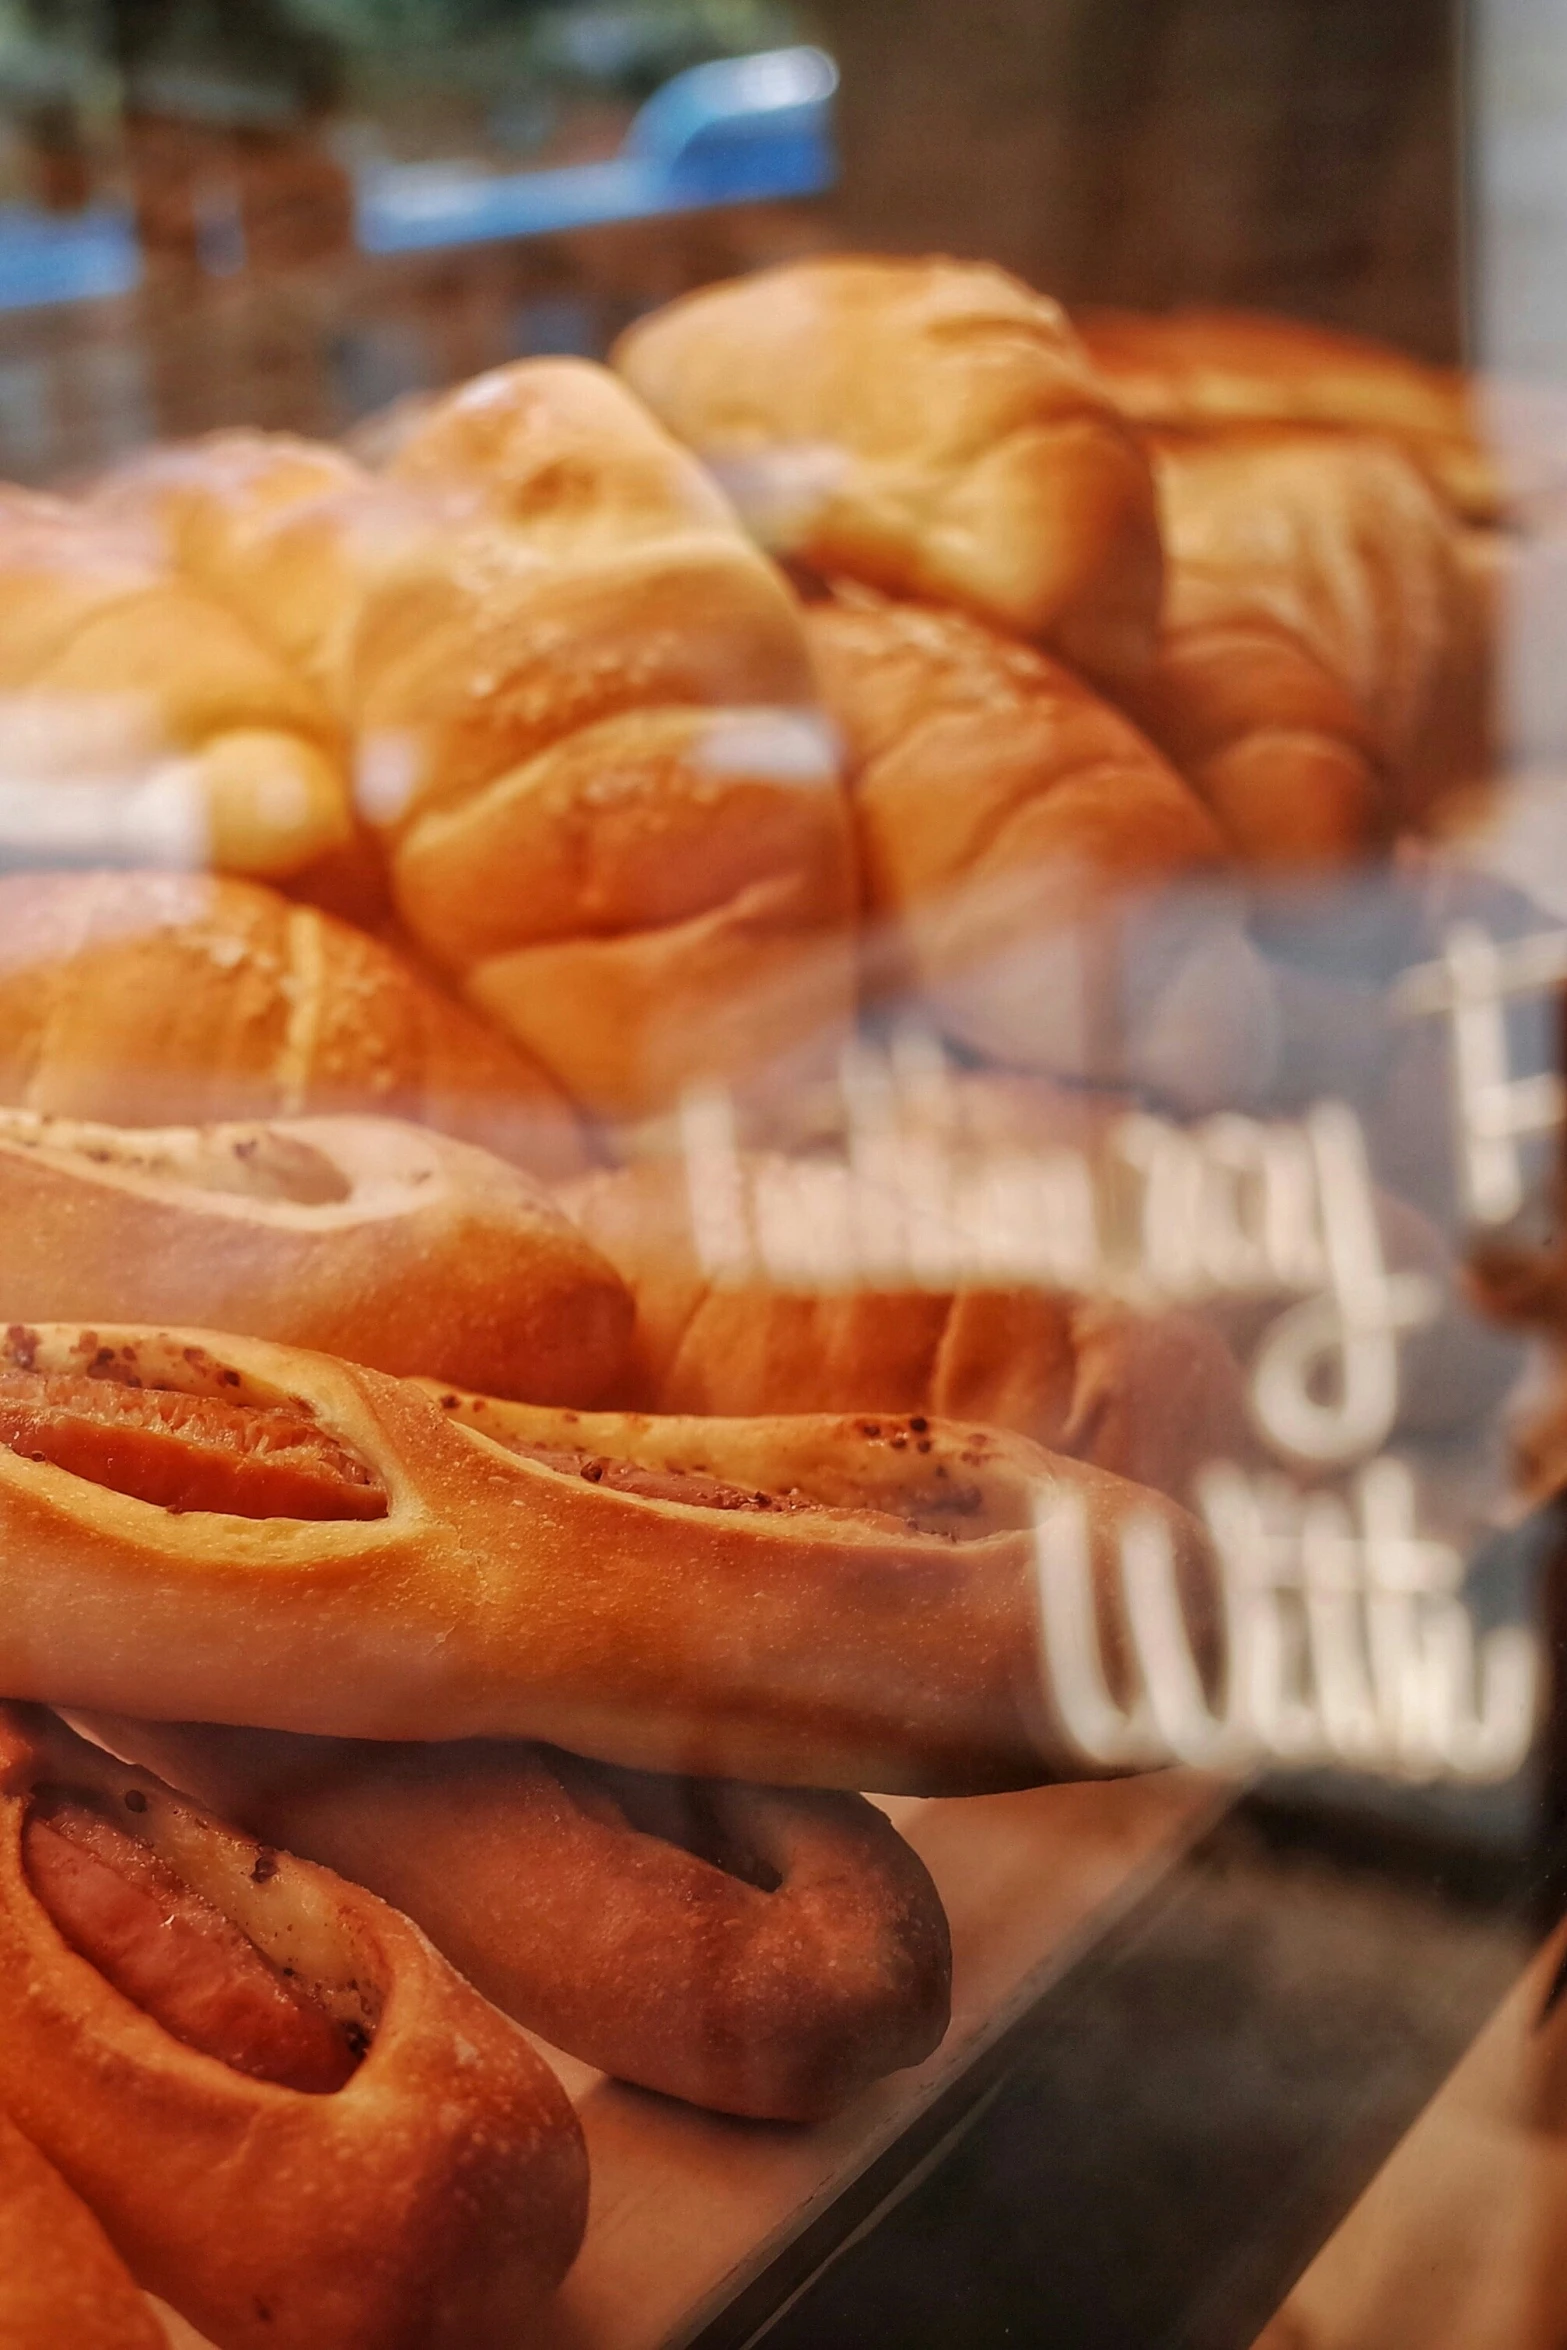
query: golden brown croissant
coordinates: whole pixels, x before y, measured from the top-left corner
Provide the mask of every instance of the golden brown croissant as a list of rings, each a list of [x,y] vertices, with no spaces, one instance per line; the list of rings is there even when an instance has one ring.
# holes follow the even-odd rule
[[[165,2334],[93,2215],[14,2125],[0,2113],[0,2343],[8,2350],[167,2350]]]
[[[1112,1627],[1120,1624],[1120,1545],[1134,1524],[1169,1553],[1202,1638],[1212,1633],[1213,1563],[1198,1527],[1159,1495],[997,1432],[916,1419],[651,1420],[466,1398],[289,1348],[198,1333],[16,1325],[0,1343],[0,1687],[72,1707],[399,1740],[519,1735],[624,1765],[777,1783],[937,1793],[1085,1772],[1042,1655],[1034,1523],[1041,1510],[1072,1518]]]
[[[1459,370],[1431,365],[1382,342],[1278,315],[1192,307],[1158,315],[1111,309],[1074,313],[1074,321],[1096,369],[1125,413],[1143,426],[1216,432],[1257,424],[1322,426],[1397,440],[1467,521],[1495,521],[1503,494],[1494,459],[1479,434],[1471,384]]]
[[[357,1887],[229,1829],[147,1773],[125,1766],[47,1717],[7,1707],[0,1721],[0,2103],[95,2212],[134,2274],[224,2349],[497,2350],[572,2261],[586,2217],[586,2164],[580,2133],[562,2088],[520,2032],[467,1985],[404,1918]]]
[[[807,624],[825,699],[846,743],[868,911],[883,926],[868,944],[867,967],[924,996],[948,1032],[1002,1060],[1102,1082],[1133,1077],[1191,1083],[1200,1065],[1218,1061],[1232,1082],[1249,1080],[1256,1046],[1242,940],[1203,889],[1226,858],[1221,834],[1189,785],[1125,716],[1059,663],[954,611],[891,601],[852,587],[807,608]],[[1173,1055],[1159,1036],[1180,978],[1203,1001],[1198,1050]],[[1023,975],[1016,993],[1000,976],[1013,963]]]
[[[812,1288],[717,1282],[699,1263],[683,1170],[653,1161],[585,1178],[564,1191],[565,1205],[630,1286],[637,1305],[637,1376],[626,1400],[665,1413],[743,1415],[813,1412],[916,1413],[1007,1428],[1039,1445],[1185,1500],[1197,1473],[1210,1459],[1249,1457],[1243,1388],[1236,1361],[1218,1331],[1191,1312],[1141,1314],[1111,1302],[1023,1286],[878,1287],[870,1277]]]
[[[0,1109],[0,1323],[56,1318],[178,1322],[226,1329],[345,1355],[398,1375],[420,1372],[542,1402],[608,1401],[625,1372],[633,1311],[625,1286],[540,1186],[503,1161],[430,1130],[382,1118],[320,1118],[177,1128],[131,1129]]]
[[[430,406],[378,481],[335,452],[319,464],[299,442],[227,435],[104,484],[103,500],[161,523],[176,556],[251,612],[287,611],[286,650],[320,679],[355,738],[360,808],[385,837],[398,910],[414,935],[582,1104],[607,1117],[659,1108],[692,1076],[756,1064],[843,1027],[851,998],[846,934],[854,897],[851,829],[795,606],[783,582],[747,541],[718,492],[610,374],[580,362],[547,360],[496,370]]]
[[[289,876],[347,847],[352,838],[343,739],[328,704],[224,603],[178,573],[140,536],[65,502],[0,488],[0,696],[5,698],[7,743],[0,806],[0,842],[11,860],[43,864],[84,853],[136,863],[182,862],[263,877]]]
[[[903,595],[958,604],[1010,632],[1039,641],[1092,674],[1121,679],[1141,669],[1151,649],[1159,599],[1159,538],[1146,464],[1058,306],[996,268],[941,260],[824,257],[691,293],[627,330],[614,361],[655,414],[715,472],[763,543],[826,577],[848,577]]]
[[[178,569],[222,597],[340,714],[344,709],[353,639],[367,582],[381,562],[393,559],[416,520],[373,498],[364,469],[340,448],[288,434],[238,429],[213,433],[193,443],[155,447],[124,461],[94,486],[92,508],[118,525],[139,528]]]
[[[1212,441],[1159,440],[1154,453],[1170,572],[1159,658],[1130,705],[1206,800],[1243,861],[1263,868],[1329,868],[1353,862],[1382,845],[1454,780],[1452,764],[1467,759],[1475,728],[1450,709],[1455,670],[1473,668],[1472,617],[1453,521],[1410,460],[1392,446],[1363,437],[1262,430]]]
[[[165,873],[53,873],[0,875],[0,1102],[45,1113],[135,1126],[362,1110],[412,1117],[552,1176],[581,1167],[586,1156],[572,1111],[540,1069],[415,972],[391,949],[315,908],[294,905],[262,886],[222,877]]]
[[[261,1838],[331,1866],[409,1914],[480,1991],[550,2043],[621,2077],[725,2112],[798,2121],[831,2113],[881,2074],[922,2060],[940,2040],[948,2018],[950,1951],[945,1915],[924,1867],[877,1809],[851,1793],[767,1788],[621,1771],[528,1743],[412,1747],[291,1737],[276,1733],[114,1720],[93,1724],[112,1750],[147,1765]]]

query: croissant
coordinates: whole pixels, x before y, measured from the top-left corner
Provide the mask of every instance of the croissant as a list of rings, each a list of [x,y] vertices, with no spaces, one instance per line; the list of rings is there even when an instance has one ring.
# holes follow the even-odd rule
[[[1132,710],[1198,789],[1244,863],[1270,869],[1331,869],[1356,862],[1425,810],[1471,758],[1476,723],[1451,707],[1476,665],[1456,527],[1416,467],[1397,449],[1366,437],[1263,431],[1201,443],[1161,438],[1154,451],[1170,578],[1156,665],[1131,698]]]
[[[113,1750],[148,1765],[266,1840],[330,1865],[404,1910],[486,1997],[554,2045],[619,2077],[723,2111],[783,2121],[822,2118],[883,2074],[928,2056],[947,2027],[951,1959],[946,1918],[924,1867],[877,1809],[851,1793],[766,1788],[615,1770],[529,1743],[410,1747],[304,1739],[273,1733],[110,1720],[93,1725]]]
[[[950,1035],[1001,1060],[1099,1082],[1138,1078],[1180,1093],[1193,1085],[1221,1094],[1250,1078],[1259,1047],[1256,976],[1233,911],[1211,889],[1226,852],[1219,830],[1188,784],[1120,712],[1059,663],[952,610],[890,602],[868,590],[842,589],[807,609],[807,624],[827,706],[845,738],[868,910],[882,924],[867,953],[868,970],[925,997]],[[1185,1007],[1177,1050],[1163,1034],[1177,1002]]]
[[[135,1126],[362,1110],[407,1116],[490,1148],[549,1177],[580,1170],[586,1158],[574,1114],[542,1070],[409,968],[393,950],[315,908],[294,905],[259,884],[191,873],[0,874],[0,1102],[45,1113]]]
[[[0,2104],[97,2215],[135,2276],[224,2350],[502,2350],[530,2306],[561,2280],[585,2225],[586,2162],[579,2128],[561,2086],[519,2031],[462,1981],[409,1923],[363,1890],[230,1830],[147,1773],[129,1768],[46,1717],[7,1707],[0,1719]]]
[[[166,2336],[94,2217],[8,2119],[0,2113],[0,2341],[10,2350],[167,2350]]]
[[[344,710],[353,637],[367,585],[379,564],[392,561],[419,521],[374,496],[364,469],[343,449],[288,434],[237,429],[213,433],[193,443],[158,446],[133,455],[94,485],[89,505],[114,524],[140,530],[178,570],[225,600],[332,709]]]
[[[386,1119],[344,1117],[137,1130],[0,1109],[0,1324],[58,1317],[202,1324],[342,1354],[396,1374],[420,1372],[546,1403],[605,1399],[625,1371],[633,1309],[625,1287],[538,1184],[496,1158],[431,1131]]]
[[[1160,593],[1160,542],[1147,466],[1059,307],[996,268],[941,260],[830,257],[799,262],[689,294],[626,331],[613,361],[658,417],[712,469],[763,543],[823,576],[852,578],[896,594],[956,604],[1009,632],[1038,641],[1090,674],[1118,680],[1136,674],[1151,653]]]
[[[176,572],[139,536],[64,502],[3,487],[0,491],[0,693],[6,700],[7,738],[0,840],[11,861],[46,863],[84,852],[141,864],[178,861],[261,877],[287,877],[347,849],[353,838],[342,738],[330,708],[228,606]]]
[[[1471,383],[1460,370],[1431,365],[1382,342],[1282,316],[1194,306],[1159,315],[1107,309],[1074,313],[1074,322],[1097,372],[1124,412],[1142,426],[1214,433],[1255,424],[1317,426],[1374,434],[1396,441],[1467,522],[1496,521],[1503,501],[1496,463],[1479,430]]]
[[[104,485],[104,500],[160,522],[174,554],[252,613],[289,606],[287,650],[321,680],[356,740],[359,805],[385,840],[397,908],[413,936],[586,1108],[609,1119],[658,1109],[693,1077],[750,1065],[839,1034],[851,1004],[847,931],[855,894],[849,821],[795,606],[781,580],[743,537],[720,494],[608,373],[576,361],[530,361],[479,378],[427,409],[378,481],[340,455],[317,467],[298,443],[228,435]]]
[[[609,1762],[711,1777],[923,1793],[1032,1782],[1085,1769],[1041,1665],[1034,1521],[1041,1510],[1071,1515],[1115,1626],[1121,1539],[1134,1522],[1167,1550],[1189,1599],[1197,1638],[1212,1647],[1215,1569],[1198,1527],[1159,1496],[994,1431],[914,1420],[649,1420],[443,1395],[301,1350],[191,1332],[13,1325],[0,1345],[0,1685],[49,1703],[168,1718],[414,1740],[503,1735],[539,1739]]]
[[[1192,1312],[1141,1314],[1104,1300],[1023,1285],[892,1287],[864,1277],[812,1287],[717,1281],[699,1262],[684,1169],[649,1161],[567,1186],[561,1197],[590,1239],[619,1270],[637,1302],[635,1376],[626,1400],[670,1414],[914,1413],[1005,1428],[1045,1448],[1184,1500],[1208,1460],[1249,1458],[1243,1385],[1234,1356],[1218,1332]],[[754,1177],[785,1165],[758,1154],[749,1164]]]

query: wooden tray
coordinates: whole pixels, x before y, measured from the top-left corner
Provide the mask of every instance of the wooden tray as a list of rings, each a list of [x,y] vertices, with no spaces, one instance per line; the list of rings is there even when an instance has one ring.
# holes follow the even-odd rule
[[[675,2350],[760,2294],[767,2315],[886,2199],[914,2177],[981,2106],[991,2077],[983,2060],[1106,1923],[1177,1857],[1232,1799],[1235,1789],[1186,1771],[963,1800],[888,1799],[882,1806],[929,1867],[950,1916],[954,1956],[953,2019],[941,2048],[923,2065],[880,2084],[832,2122],[807,2127],[740,2122],[628,2087],[539,2042],[577,2102],[589,2148],[593,2199],[586,2244],[557,2301],[518,2334],[532,2350]],[[211,2350],[189,2326],[159,2305],[174,2350]],[[849,2191],[872,2181],[867,2210],[848,2209]]]
[[[807,2127],[747,2123],[711,2115],[617,2083],[548,2048],[579,2106],[592,2166],[592,2211],[584,2250],[554,2307],[528,2331],[535,2350],[666,2350],[690,2342],[771,2271],[788,2269],[787,2254],[839,2208],[851,2186],[890,2168],[873,2205],[933,2155],[929,2130],[933,2115],[938,2148],[984,2095],[986,2053],[1092,1939],[1097,1926],[1136,1896],[1230,1801],[1234,1791],[1193,1773],[1171,1771],[1143,1779],[962,1800],[893,1800],[883,1806],[927,1864],[948,1908],[954,1946],[953,2023],[942,2046],[925,2064],[879,2085],[830,2123]],[[803,2279],[784,2272],[777,2281],[776,2305]],[[850,2213],[837,2233],[840,2241],[864,2220]],[[807,2272],[831,2253],[831,2240],[807,2262]]]

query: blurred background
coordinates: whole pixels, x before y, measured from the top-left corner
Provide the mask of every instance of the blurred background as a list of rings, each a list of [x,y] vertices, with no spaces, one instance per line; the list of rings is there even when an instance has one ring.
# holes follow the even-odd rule
[[[1201,299],[1265,305],[1385,335],[1439,360],[1463,351],[1475,220],[1505,201],[1537,221],[1540,171],[1520,190],[1475,198],[1475,127],[1491,111],[1539,105],[1542,49],[1557,47],[1548,0],[1508,8],[1506,38],[1426,0],[844,0],[44,0],[0,0],[0,474],[31,480],[66,478],[143,439],[239,421],[331,434],[402,395],[525,352],[598,352],[631,315],[713,275],[828,245],[952,252],[997,259],[1062,298],[1154,306]]]

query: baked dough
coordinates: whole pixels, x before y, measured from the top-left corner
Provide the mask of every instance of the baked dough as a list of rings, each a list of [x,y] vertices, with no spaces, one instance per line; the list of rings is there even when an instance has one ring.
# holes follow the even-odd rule
[[[1495,522],[1503,501],[1497,465],[1479,430],[1473,384],[1461,371],[1421,361],[1391,345],[1291,318],[1249,311],[1190,307],[1158,315],[1109,309],[1073,313],[1095,368],[1125,413],[1142,425],[1214,432],[1261,423],[1326,427],[1390,438],[1399,443],[1468,522]]]
[[[950,1948],[945,1916],[925,1869],[880,1811],[853,1794],[769,1788],[608,1769],[541,1745],[483,1742],[411,1747],[97,1718],[92,1727],[115,1751],[147,1763],[262,1838],[331,1865],[409,1914],[480,1991],[546,2041],[622,2078],[722,2111],[778,2121],[821,2119],[885,2072],[922,2060],[939,2041],[949,2016]]]
[[[0,1323],[54,1318],[170,1321],[220,1328],[345,1355],[398,1375],[420,1372],[542,1402],[607,1402],[624,1375],[634,1310],[623,1284],[539,1184],[491,1155],[428,1129],[388,1119],[351,1117],[246,1122],[205,1127],[130,1129],[0,1109]]]
[[[295,905],[260,885],[197,873],[64,873],[0,874],[0,1103],[48,1114],[135,1126],[366,1110],[407,1117],[484,1146],[549,1178],[580,1170],[588,1158],[574,1112],[540,1067],[443,994],[387,946],[314,907]]]
[[[442,1395],[301,1350],[194,1333],[61,1325],[11,1329],[0,1346],[6,1427],[0,1458],[0,1684],[51,1704],[391,1739],[524,1736],[632,1767],[780,1783],[932,1794],[1029,1783],[1086,1769],[1041,1663],[1035,1512],[1072,1506],[1119,1654],[1121,1540],[1132,1523],[1153,1527],[1174,1558],[1199,1644],[1212,1645],[1215,1564],[1197,1525],[1158,1495],[995,1431],[897,1419],[650,1420]],[[274,1514],[277,1485],[309,1494],[314,1516]]]
[[[14,2125],[0,2114],[0,2341],[7,2350],[156,2350],[168,2350],[164,2333],[93,2215]]]
[[[948,260],[834,256],[801,261],[687,294],[626,331],[613,360],[654,413],[713,470],[763,544],[826,578],[848,577],[899,595],[957,604],[1006,631],[1037,641],[1094,676],[1124,680],[1147,664],[1161,592],[1159,538],[1147,465],[1059,307],[997,268]]]
[[[331,708],[230,606],[181,575],[139,535],[69,503],[0,485],[0,686],[7,717],[0,842],[8,863],[48,863],[85,852],[133,864],[184,862],[265,879],[287,877],[347,849],[352,840],[344,741]]]
[[[404,1919],[360,1889],[226,1828],[149,1774],[127,1768],[47,1717],[7,1707],[0,1723],[0,2103],[95,2212],[135,2276],[228,2350],[503,2350],[530,2305],[559,2281],[576,2250],[585,2220],[586,2164],[580,2133],[562,2088],[519,2031],[469,1988]],[[343,2087],[317,2094],[256,2078],[177,2037],[75,1946],[37,1891],[26,1859],[31,1823],[63,1798],[176,1880],[297,1995],[314,2000],[360,2052]],[[102,1953],[117,1972],[126,1961],[123,1932]]]

